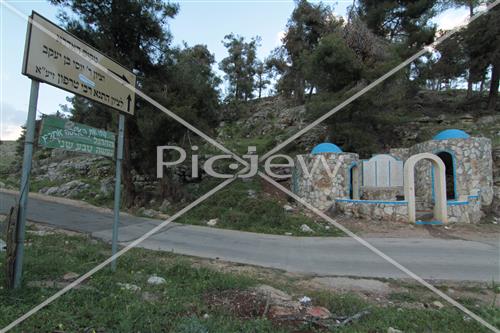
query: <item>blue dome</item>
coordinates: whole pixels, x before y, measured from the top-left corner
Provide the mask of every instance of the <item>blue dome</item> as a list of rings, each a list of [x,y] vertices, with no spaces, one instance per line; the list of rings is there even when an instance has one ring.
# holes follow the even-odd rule
[[[321,153],[342,153],[342,151],[337,145],[330,143],[323,143],[316,145],[312,150],[312,152],[311,152],[313,155]]]
[[[458,139],[466,139],[470,137],[467,133],[461,130],[455,129],[450,129],[442,131],[433,137],[433,140],[439,140]]]

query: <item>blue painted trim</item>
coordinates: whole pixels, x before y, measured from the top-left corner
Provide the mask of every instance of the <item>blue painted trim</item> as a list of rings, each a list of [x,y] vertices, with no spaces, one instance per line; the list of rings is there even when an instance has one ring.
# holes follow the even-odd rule
[[[416,221],[416,224],[419,225],[441,225],[444,223],[441,221],[436,220],[434,221],[421,221],[420,220]]]
[[[457,201],[449,200],[451,201],[447,201],[447,205],[450,206],[467,205],[469,204],[469,201]]]
[[[406,201],[391,201],[371,200],[362,200],[344,199],[335,199],[336,202],[345,202],[359,204],[376,204],[395,205],[406,205],[409,203]]]
[[[479,195],[469,195],[467,201],[466,201],[448,200],[447,203],[448,206],[465,205],[471,204],[470,203],[469,199],[479,199]]]

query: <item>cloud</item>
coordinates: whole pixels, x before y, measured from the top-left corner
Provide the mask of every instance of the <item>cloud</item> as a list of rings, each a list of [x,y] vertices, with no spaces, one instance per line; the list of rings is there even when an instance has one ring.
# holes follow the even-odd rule
[[[0,140],[14,140],[18,138],[21,132],[21,126],[25,124],[27,115],[27,110],[20,110],[7,103],[2,103],[0,106]]]
[[[0,127],[0,141],[14,141],[18,139],[21,134],[22,130],[23,129],[19,126],[13,125],[8,125],[2,124]]]

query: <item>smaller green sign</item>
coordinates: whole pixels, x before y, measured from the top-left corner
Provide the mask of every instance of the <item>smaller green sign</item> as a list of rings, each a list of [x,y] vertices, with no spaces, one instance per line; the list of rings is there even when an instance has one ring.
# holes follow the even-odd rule
[[[114,157],[115,141],[115,134],[104,130],[91,127],[54,116],[45,116],[42,120],[42,124],[38,141],[40,145],[49,148],[59,148],[72,151],[94,154],[110,157]]]

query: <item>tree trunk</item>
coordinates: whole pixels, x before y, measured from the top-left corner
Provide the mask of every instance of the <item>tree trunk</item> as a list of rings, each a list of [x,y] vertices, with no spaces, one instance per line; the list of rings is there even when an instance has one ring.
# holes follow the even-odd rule
[[[304,92],[305,84],[303,79],[299,77],[297,79],[296,91],[295,92],[296,96],[296,100],[298,104],[303,104],[304,102]]]
[[[131,153],[130,155],[131,150],[130,135],[132,127],[135,125],[133,121],[130,117],[126,117],[126,124],[124,134],[124,147],[122,165],[122,171],[123,193],[123,203],[126,208],[132,207],[134,203],[136,195],[132,177],[132,172]]]
[[[493,111],[494,111],[496,107],[496,103],[498,95],[499,84],[500,76],[500,63],[497,63],[492,65],[492,73],[490,87],[488,103],[488,110]]]
[[[472,96],[473,86],[473,84],[471,76],[470,71],[469,72],[467,86],[467,93],[466,97],[469,98]]]
[[[472,97],[473,87],[472,77],[471,68],[471,64],[472,60],[470,59],[469,58],[468,80],[467,84],[468,84],[467,88],[467,92],[466,97],[468,99]],[[469,1],[469,18],[471,18],[474,14],[474,6],[473,1]]]

